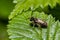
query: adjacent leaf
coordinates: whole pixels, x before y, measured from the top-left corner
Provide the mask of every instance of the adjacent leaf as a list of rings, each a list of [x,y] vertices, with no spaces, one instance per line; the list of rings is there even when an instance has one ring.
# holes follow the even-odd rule
[[[48,6],[48,5],[52,8],[56,6],[56,3],[59,3],[59,0],[13,0],[17,3],[14,10],[13,11],[12,13],[11,11],[11,16],[10,14],[9,19],[11,19],[15,16],[22,12],[23,11],[27,11],[29,9],[33,10],[32,11],[39,7],[41,7],[43,9]]]
[[[26,0],[13,0],[13,3],[19,3],[20,1],[20,3]]]
[[[54,22],[56,21],[55,20],[50,14],[49,17],[46,13],[45,15],[44,12],[38,13],[40,12],[35,11],[35,13],[34,11],[32,16],[31,13],[32,15],[32,11],[27,11],[29,12],[24,12],[18,15],[11,20],[10,21],[8,25],[8,30],[9,38],[12,40],[60,40],[60,27],[59,23],[60,25],[59,21]],[[44,29],[44,28],[35,27],[30,25],[30,23],[31,23],[29,18],[31,18],[31,16],[41,19],[47,22],[48,25],[47,28]]]

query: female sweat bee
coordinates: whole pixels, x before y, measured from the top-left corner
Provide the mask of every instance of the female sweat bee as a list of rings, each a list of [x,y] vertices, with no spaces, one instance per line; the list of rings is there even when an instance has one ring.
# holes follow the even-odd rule
[[[31,17],[30,20],[32,25],[36,26],[40,25],[42,29],[43,28],[47,28],[47,22],[46,22],[42,20],[37,18]]]

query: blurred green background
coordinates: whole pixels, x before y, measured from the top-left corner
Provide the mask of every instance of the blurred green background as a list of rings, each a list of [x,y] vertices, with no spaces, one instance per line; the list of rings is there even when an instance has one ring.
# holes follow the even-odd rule
[[[0,40],[10,40],[8,38],[7,27],[8,21],[8,17],[13,9],[14,9],[15,3],[14,5],[13,0],[0,0]],[[57,19],[55,20],[60,20],[60,5],[58,4],[57,3],[56,8],[55,6],[52,10],[48,5],[48,10],[49,10],[47,14],[53,14],[51,15]]]
[[[7,30],[7,26],[6,26],[8,23],[8,17],[10,13],[14,8],[15,4],[14,5],[13,0],[0,0],[0,40],[10,40],[8,39]]]

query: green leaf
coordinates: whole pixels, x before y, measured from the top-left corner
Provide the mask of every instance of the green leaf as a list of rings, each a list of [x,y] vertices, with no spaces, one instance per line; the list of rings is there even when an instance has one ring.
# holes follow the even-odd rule
[[[9,38],[12,40],[60,40],[60,27],[59,23],[60,25],[59,21],[54,22],[56,21],[55,20],[50,14],[49,16],[43,12],[40,13],[36,11],[32,13],[34,14],[32,16],[43,20],[47,22],[47,28],[44,29],[44,28],[35,27],[30,25],[31,22],[29,18],[31,18],[32,11],[27,11],[29,12],[24,12],[18,15],[11,20],[9,22],[8,26],[8,30]]]
[[[41,7],[43,9],[48,6],[48,5],[52,8],[56,6],[56,3],[60,3],[59,0],[14,0],[16,3],[17,1],[17,3],[14,10],[12,11],[10,17],[9,15],[9,19],[11,19],[23,11],[23,10],[26,11],[30,8],[32,11],[35,10],[37,9],[35,8]]]
[[[19,3],[19,2],[21,3],[26,0],[13,0],[13,3]]]

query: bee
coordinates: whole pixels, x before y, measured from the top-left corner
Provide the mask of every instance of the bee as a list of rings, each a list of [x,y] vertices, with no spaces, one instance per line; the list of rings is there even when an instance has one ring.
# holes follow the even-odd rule
[[[33,25],[37,27],[39,26],[37,25],[40,25],[42,29],[43,28],[47,28],[47,22],[46,22],[42,20],[37,18],[31,17],[30,20],[31,21],[31,25]],[[34,24],[35,24],[36,25],[34,25]]]

